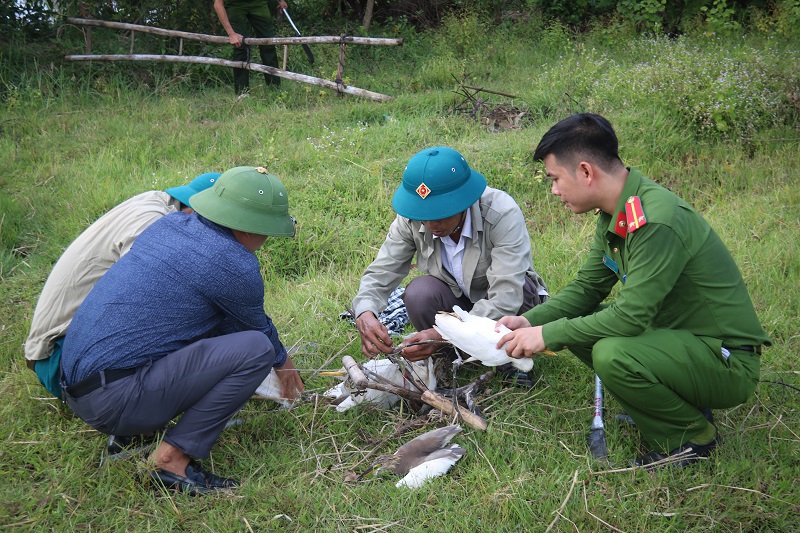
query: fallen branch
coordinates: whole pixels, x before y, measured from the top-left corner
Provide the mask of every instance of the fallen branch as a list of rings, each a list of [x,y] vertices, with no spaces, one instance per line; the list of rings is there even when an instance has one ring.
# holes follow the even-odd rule
[[[686,493],[700,489],[717,487],[748,492],[753,493],[765,498],[773,499],[782,503],[785,503],[794,507],[800,510],[800,506],[796,503],[780,499],[760,491],[743,487],[739,487],[728,485],[707,483],[686,489]]]
[[[475,95],[479,92],[484,92],[497,95],[504,96],[511,98],[518,98],[518,96],[513,95],[480,87],[469,86],[467,85],[461,85],[466,89],[468,89],[476,91]]]
[[[64,58],[69,61],[150,61],[174,63],[182,63],[203,64],[246,69],[269,74],[294,81],[306,83],[381,102],[386,102],[391,100],[390,96],[333,82],[328,80],[282,70],[277,68],[254,63],[196,56],[153,55],[147,54],[131,54],[127,55],[69,55]]]
[[[561,516],[562,516],[562,512],[570,498],[574,488],[577,482],[578,474],[579,470],[575,470],[571,486],[566,497],[563,501],[559,509],[555,512],[556,516],[553,520],[549,525],[545,533],[551,531],[553,527]]]

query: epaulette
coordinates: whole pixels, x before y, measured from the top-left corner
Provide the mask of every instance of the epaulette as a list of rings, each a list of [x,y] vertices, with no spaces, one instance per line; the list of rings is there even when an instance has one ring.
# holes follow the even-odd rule
[[[640,197],[636,196],[630,196],[625,205],[627,227],[628,233],[632,233],[646,224],[647,220],[642,207]]]

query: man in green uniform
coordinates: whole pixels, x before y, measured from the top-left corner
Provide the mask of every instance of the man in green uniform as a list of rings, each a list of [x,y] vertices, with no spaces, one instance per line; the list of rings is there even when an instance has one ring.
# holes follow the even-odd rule
[[[270,0],[214,0],[214,8],[222,25],[230,39],[230,43],[234,46],[233,61],[249,61],[249,48],[245,42],[245,37],[264,38],[270,38],[274,36],[274,17],[270,7]],[[237,95],[245,93],[249,90],[249,69],[234,69],[234,87]],[[278,68],[278,61],[276,51],[273,45],[259,47],[262,64]],[[279,77],[264,73],[265,83],[269,86],[279,87],[280,83]],[[277,9],[282,10],[288,7],[284,0],[278,0]],[[252,28],[252,33],[248,31],[248,27]]]
[[[682,199],[642,175],[637,169],[625,167],[618,155],[618,140],[610,123],[599,115],[578,113],[559,122],[544,135],[533,157],[544,162],[552,193],[576,214],[596,210],[600,211],[590,255],[572,282],[547,302],[519,316],[503,317],[499,322],[513,330],[498,342],[513,357],[530,357],[545,349],[557,350],[567,347],[600,376],[607,390],[617,398],[654,450],[636,459],[636,465],[648,465],[672,456],[681,467],[709,455],[717,444],[717,429],[702,413],[702,408],[729,408],[747,401],[759,380],[761,345],[771,344],[759,322],[743,279],[727,248],[705,220]],[[619,281],[623,285],[611,303],[600,305]]]

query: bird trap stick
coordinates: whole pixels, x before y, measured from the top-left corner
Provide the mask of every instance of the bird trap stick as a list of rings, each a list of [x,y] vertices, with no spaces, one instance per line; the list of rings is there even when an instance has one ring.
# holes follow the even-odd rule
[[[360,389],[368,388],[394,394],[405,399],[425,403],[436,409],[450,416],[458,416],[470,427],[483,431],[489,426],[486,420],[461,406],[455,406],[440,395],[430,390],[419,393],[392,385],[370,381],[360,366],[353,357],[347,355],[342,358],[343,364],[350,378],[355,386]]]
[[[595,384],[594,401],[595,407],[593,420],[588,438],[588,446],[593,457],[602,460],[607,460],[608,455],[603,420],[603,392],[602,383],[599,376],[595,375]]]

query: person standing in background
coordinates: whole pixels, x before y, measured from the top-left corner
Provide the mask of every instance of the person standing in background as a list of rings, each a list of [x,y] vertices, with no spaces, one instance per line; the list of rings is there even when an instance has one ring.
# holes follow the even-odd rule
[[[250,62],[250,49],[246,42],[246,38],[270,38],[274,36],[274,16],[287,7],[285,0],[278,0],[276,13],[270,7],[270,0],[214,0],[214,9],[234,48],[232,59],[236,61]],[[249,89],[249,70],[238,68],[234,70],[234,88],[237,95],[246,94]],[[259,47],[262,65],[278,68],[278,60],[275,45],[264,45]],[[280,78],[264,72],[266,86],[280,87]]]

